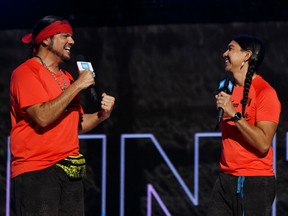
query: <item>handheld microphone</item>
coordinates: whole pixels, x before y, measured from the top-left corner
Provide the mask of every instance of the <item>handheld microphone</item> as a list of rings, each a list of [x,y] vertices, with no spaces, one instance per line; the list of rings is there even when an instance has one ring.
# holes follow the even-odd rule
[[[233,91],[235,83],[235,80],[232,73],[231,72],[227,72],[223,80],[220,81],[218,85],[217,90],[218,93],[222,91],[226,93],[231,95]],[[219,126],[220,123],[222,118],[223,118],[224,112],[223,108],[219,108],[217,119],[217,123],[215,129],[216,130],[218,130]]]
[[[87,62],[84,57],[83,55],[78,55],[77,57],[77,61],[76,61],[79,72],[80,74],[83,70],[87,69],[91,71],[93,71],[94,77],[95,75],[95,73],[92,66],[91,62]],[[91,97],[94,102],[98,101],[97,100],[97,95],[96,90],[92,84],[91,86],[89,86]]]

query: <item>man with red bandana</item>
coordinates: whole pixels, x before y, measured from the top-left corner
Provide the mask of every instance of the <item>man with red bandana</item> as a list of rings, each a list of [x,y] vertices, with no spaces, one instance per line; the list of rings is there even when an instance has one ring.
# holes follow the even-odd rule
[[[79,92],[95,84],[93,71],[86,70],[82,72],[76,80],[66,71],[60,68],[61,64],[70,60],[70,51],[74,43],[72,29],[68,21],[56,16],[46,16],[39,20],[34,27],[33,31],[22,38],[23,42],[31,46],[31,57],[13,71],[10,84],[11,116],[12,127],[10,135],[11,151],[12,189],[16,215],[35,215],[39,216],[52,215],[73,215],[77,216],[84,215],[84,199],[82,177],[71,178],[58,164],[66,158],[80,156],[78,133],[84,133],[89,131],[105,120],[109,118],[115,103],[115,98],[105,93],[101,94],[101,111],[90,114],[84,113],[79,101]]]

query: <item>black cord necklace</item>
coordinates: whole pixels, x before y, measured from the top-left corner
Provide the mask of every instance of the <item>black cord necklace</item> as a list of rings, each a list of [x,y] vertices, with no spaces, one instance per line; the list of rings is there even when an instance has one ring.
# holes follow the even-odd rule
[[[35,57],[39,59],[41,63],[50,73],[54,79],[55,80],[62,91],[63,93],[64,91],[67,87],[66,81],[64,77],[63,71],[60,68],[59,72],[60,71],[64,86],[62,86],[58,79],[56,77],[54,73],[54,72],[51,71],[43,60],[40,56],[36,55]]]

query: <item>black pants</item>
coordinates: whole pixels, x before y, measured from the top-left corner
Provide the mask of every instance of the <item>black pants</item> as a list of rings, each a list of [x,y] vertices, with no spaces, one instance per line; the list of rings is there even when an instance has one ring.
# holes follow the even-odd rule
[[[53,166],[46,169],[22,174],[12,179],[12,189],[11,187],[12,197],[11,205],[15,210],[17,216],[84,216],[84,196],[82,179],[73,180],[69,179],[62,169],[56,166]]]
[[[208,208],[207,216],[271,216],[272,211],[272,207],[275,196],[276,190],[276,180],[274,176],[245,176],[242,180],[243,191],[237,192],[238,186],[242,187],[241,186],[241,182],[238,183],[239,177],[220,173],[217,179],[213,189],[211,199],[209,203]]]

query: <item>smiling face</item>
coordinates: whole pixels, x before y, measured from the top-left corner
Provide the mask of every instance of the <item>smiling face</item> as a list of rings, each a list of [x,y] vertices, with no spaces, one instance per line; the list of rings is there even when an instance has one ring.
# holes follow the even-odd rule
[[[74,41],[71,34],[65,33],[59,33],[61,34],[57,34],[47,40],[48,44],[47,49],[52,53],[57,56],[64,62],[69,61],[71,57],[70,54],[71,47],[73,46],[75,42]]]
[[[238,43],[236,41],[232,40],[228,45],[228,46],[227,50],[223,53],[223,55],[225,62],[225,69],[226,71],[230,71],[234,73],[239,71],[247,59],[247,51],[243,50],[242,49]]]

